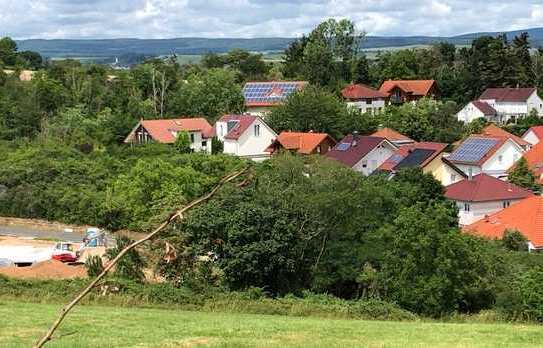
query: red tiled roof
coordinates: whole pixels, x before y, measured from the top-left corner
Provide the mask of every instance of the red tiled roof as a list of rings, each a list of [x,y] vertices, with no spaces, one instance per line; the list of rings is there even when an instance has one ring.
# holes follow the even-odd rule
[[[536,88],[487,88],[479,98],[479,99],[484,100],[495,100],[499,102],[526,102],[529,97],[536,91]]]
[[[506,230],[517,230],[537,248],[543,247],[543,197],[539,196],[531,196],[516,203],[507,208],[489,216],[468,226],[464,227],[463,231],[491,239],[501,239]]]
[[[295,150],[299,153],[304,154],[309,154],[313,152],[317,147],[321,143],[328,139],[332,143],[330,144],[335,144],[335,140],[325,133],[313,133],[291,132],[283,131],[279,135],[272,145],[266,150],[273,151],[273,145],[277,143],[285,149],[291,150]]]
[[[465,179],[456,183],[447,186],[445,196],[450,199],[458,201],[473,202],[498,201],[503,200],[516,200],[529,197],[533,195],[533,193],[523,188],[513,184],[482,173],[474,176],[471,180]]]
[[[392,142],[413,142],[415,141],[406,136],[390,128],[385,127],[380,129],[372,134],[371,135],[371,136],[378,137],[382,137]]]
[[[343,151],[338,150],[336,147],[343,143],[353,144],[353,135],[348,135],[341,140],[335,148],[331,150],[325,155],[340,162],[348,166],[352,167],[355,165],[370,152],[385,141],[387,141],[386,139],[381,137],[365,136],[358,136],[355,146],[351,145],[347,150]]]
[[[514,141],[519,145],[523,147],[530,146],[531,144],[523,139],[515,135],[510,133],[492,123],[487,126],[481,131],[481,135],[491,136],[504,137],[508,138]]]
[[[260,117],[251,115],[224,115],[219,121],[221,122],[236,121],[239,123],[227,133],[224,138],[227,139],[237,140],[251,125],[256,120]]]
[[[342,95],[345,99],[349,99],[354,100],[362,99],[385,98],[389,96],[387,94],[363,84],[352,84],[347,86],[341,91]]]
[[[478,109],[486,116],[492,116],[497,114],[497,112],[492,106],[485,102],[480,100],[474,100],[476,101],[472,101],[472,104]]]
[[[403,146],[399,147],[392,156],[383,163],[378,169],[385,171],[392,171],[396,165],[402,161],[406,157],[414,150],[419,149],[430,150],[434,150],[434,153],[426,159],[420,165],[421,169],[429,163],[438,155],[444,151],[448,144],[443,143],[429,142],[420,142],[418,143],[410,144]]]
[[[436,84],[435,80],[388,80],[384,81],[379,90],[380,91],[388,95],[393,88],[397,87],[401,89],[405,92],[417,96],[427,96],[432,88]]]
[[[126,139],[125,142],[129,142],[134,137],[134,133],[140,125],[147,131],[154,141],[161,143],[174,143],[176,138],[174,134],[181,131],[193,132],[198,131],[202,132],[203,137],[208,138],[214,136],[214,131],[212,127],[205,118],[180,118],[177,119],[142,120],[130,134]]]
[[[523,137],[530,131],[531,131],[541,140],[543,140],[543,125],[539,126],[534,126],[529,128],[523,135]]]

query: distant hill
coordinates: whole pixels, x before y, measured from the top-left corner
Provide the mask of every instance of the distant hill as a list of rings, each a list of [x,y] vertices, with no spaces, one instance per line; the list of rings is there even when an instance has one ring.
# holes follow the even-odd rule
[[[131,54],[150,56],[160,56],[174,53],[182,55],[200,55],[208,52],[223,53],[227,52],[234,48],[239,48],[251,51],[264,52],[274,52],[283,51],[293,39],[289,38],[258,38],[248,39],[230,38],[218,39],[196,38],[178,38],[174,39],[113,39],[91,40],[45,40],[41,39],[21,40],[17,41],[20,50],[33,50],[49,58],[70,57],[78,58],[89,57],[101,59]],[[472,33],[449,37],[415,36],[368,36],[364,41],[362,47],[366,49],[375,49],[393,47],[400,47],[416,45],[427,45],[444,41],[459,45],[469,44],[473,39],[485,35],[498,35],[497,31],[487,33]],[[524,31],[530,34],[531,43],[533,47],[543,46],[543,28],[534,28],[530,29],[507,32],[507,37],[510,39]]]

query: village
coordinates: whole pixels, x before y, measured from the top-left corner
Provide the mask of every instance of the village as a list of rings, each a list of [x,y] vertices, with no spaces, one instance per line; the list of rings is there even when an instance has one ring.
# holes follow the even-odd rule
[[[149,56],[132,52],[140,61],[124,66],[116,55],[113,63],[91,62],[73,56],[53,59],[20,47],[36,43],[3,38],[0,47],[0,315],[15,318],[0,329],[0,346],[210,346],[465,347],[510,346],[537,347],[543,339],[543,232],[543,46],[526,31],[476,35],[461,45],[444,38],[429,45],[368,52],[360,48],[368,39],[352,20],[331,18],[320,22],[309,32],[288,42],[278,58],[266,59],[266,54],[237,48],[228,51],[210,50],[189,63],[174,54]]]

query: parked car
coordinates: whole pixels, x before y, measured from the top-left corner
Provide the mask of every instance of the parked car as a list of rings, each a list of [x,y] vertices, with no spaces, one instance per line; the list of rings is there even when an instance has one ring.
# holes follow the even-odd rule
[[[75,262],[79,259],[80,251],[76,244],[67,242],[58,242],[54,247],[52,255],[52,259],[57,260],[63,262]]]

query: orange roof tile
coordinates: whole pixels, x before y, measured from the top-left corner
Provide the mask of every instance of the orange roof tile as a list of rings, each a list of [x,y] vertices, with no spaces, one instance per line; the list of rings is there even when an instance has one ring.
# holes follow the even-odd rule
[[[506,230],[517,230],[528,240],[532,243],[535,248],[539,248],[543,247],[543,197],[539,196],[532,196],[512,205],[504,210],[493,214],[473,224],[467,226],[462,229],[466,232],[492,239],[501,239]]]
[[[342,89],[341,93],[344,98],[353,100],[364,99],[385,98],[389,96],[387,94],[363,84],[351,84]]]
[[[404,91],[408,93],[419,96],[427,96],[432,88],[436,84],[435,80],[388,80],[384,81],[379,90],[382,92],[389,94],[393,88],[398,87]]]
[[[492,136],[505,137],[511,139],[517,143],[519,145],[523,147],[530,146],[531,144],[523,139],[513,134],[512,134],[501,128],[492,123],[482,129],[481,134],[483,135]]]
[[[284,149],[295,150],[299,153],[304,154],[309,154],[313,152],[317,147],[317,146],[323,142],[327,139],[331,140],[332,145],[336,143],[335,140],[325,133],[316,133],[290,132],[285,131],[281,132],[272,145],[267,149],[270,151],[274,151],[270,148],[276,143],[279,143]]]
[[[174,143],[176,138],[174,134],[181,131],[189,131],[187,132],[201,131],[204,137],[208,138],[213,136],[213,128],[205,118],[181,118],[179,119],[168,119],[146,120],[142,120],[126,138],[125,142],[129,142],[133,140],[136,131],[140,125],[145,128],[154,141],[161,143]]]
[[[371,136],[378,137],[382,137],[392,142],[398,142],[396,141],[405,142],[413,142],[415,141],[406,136],[390,128],[385,127],[380,129],[372,134],[371,135]]]
[[[541,178],[543,174],[543,142],[539,142],[539,143],[535,145],[528,151],[523,155],[529,167],[534,173],[537,177],[540,183],[543,182]]]

